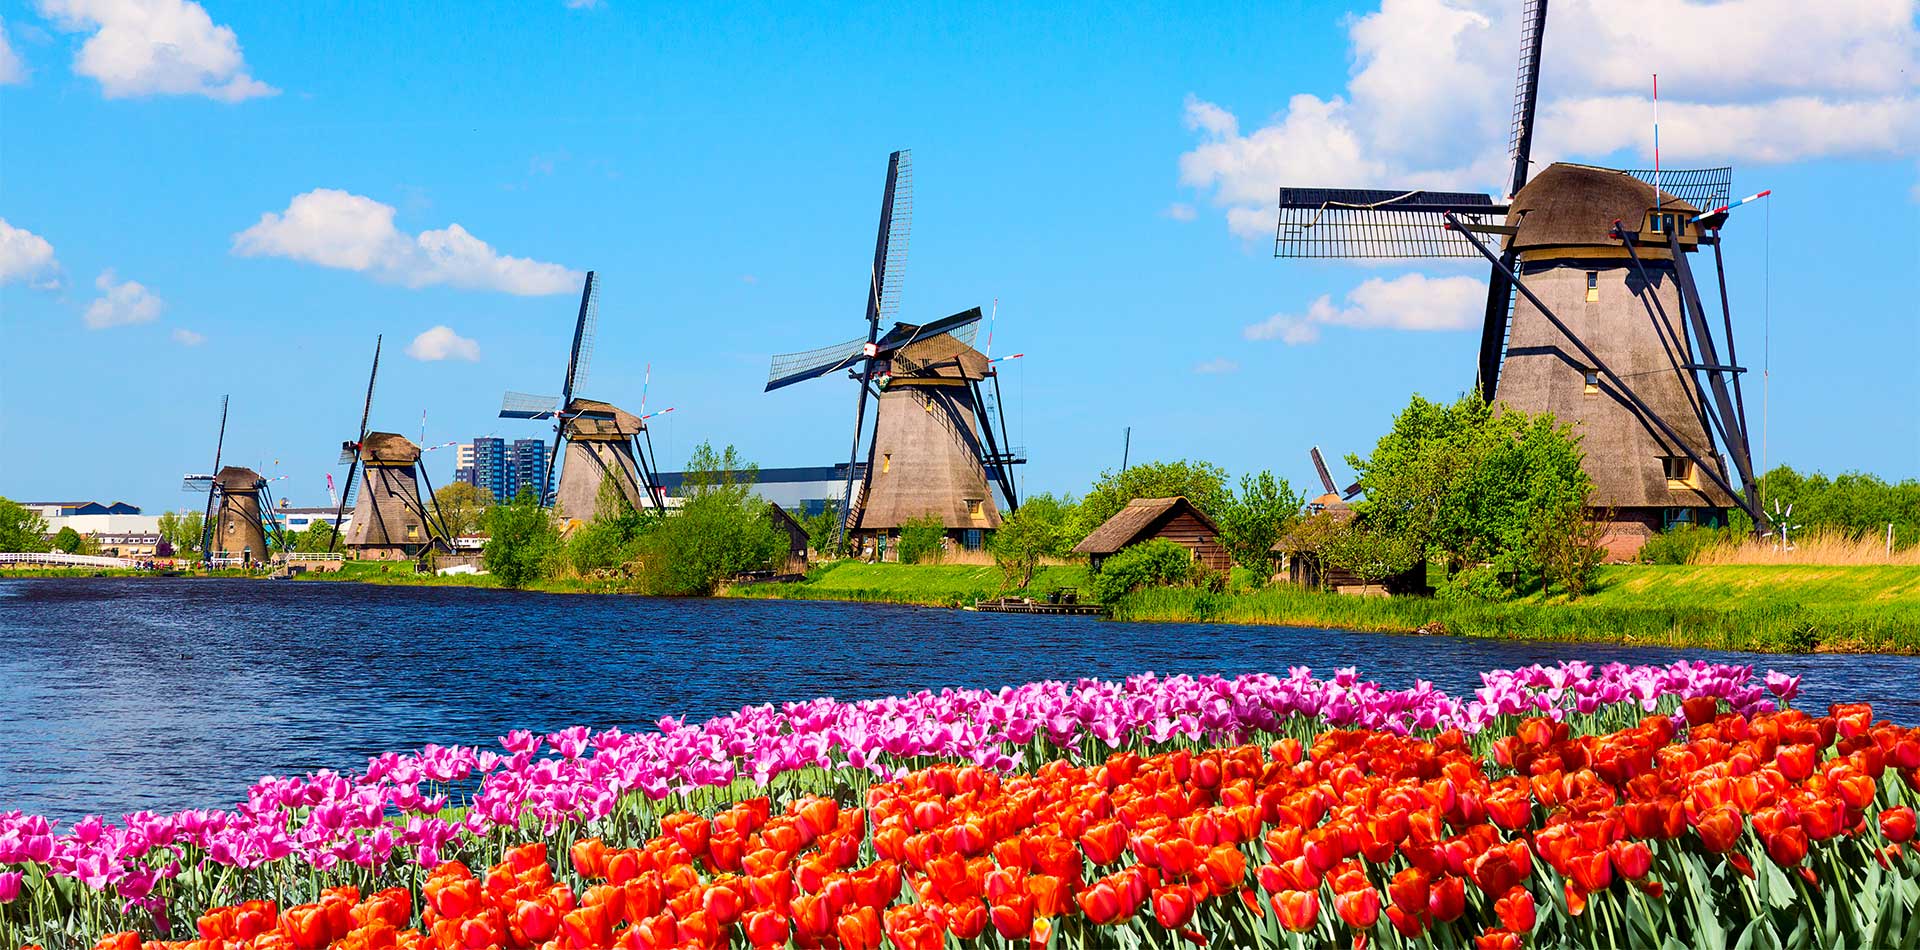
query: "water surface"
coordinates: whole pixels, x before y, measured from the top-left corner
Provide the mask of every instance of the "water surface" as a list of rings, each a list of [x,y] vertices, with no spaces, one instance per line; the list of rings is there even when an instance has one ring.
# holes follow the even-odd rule
[[[304,582],[109,578],[0,580],[0,810],[19,809],[61,817],[232,805],[262,775],[362,768],[368,755],[437,743],[487,744],[514,727],[548,731],[574,724],[643,729],[665,714],[703,719],[751,704],[819,697],[862,698],[925,688],[1010,686],[1038,679],[1113,678],[1143,671],[1234,674],[1308,665],[1323,673],[1348,664],[1387,687],[1404,688],[1423,677],[1458,695],[1476,688],[1480,670],[1570,659],[1663,663],[1683,658],[1752,664],[1804,675],[1807,703],[1861,698],[1898,722],[1920,723],[1920,657],[1824,655],[1803,657],[1372,634],[1314,629],[1203,624],[1123,624],[1076,617],[1032,617],[891,606],[784,601],[686,600]]]

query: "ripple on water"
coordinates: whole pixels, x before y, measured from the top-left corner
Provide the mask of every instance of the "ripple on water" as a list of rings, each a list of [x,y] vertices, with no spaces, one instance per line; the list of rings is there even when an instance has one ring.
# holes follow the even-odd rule
[[[1663,664],[1681,658],[1744,663],[1803,675],[1806,703],[1864,699],[1897,722],[1920,722],[1914,686],[1920,658],[1881,656],[1774,657],[1706,651],[1514,642],[1214,624],[1116,624],[1085,618],[1026,617],[879,605],[526,594],[487,590],[231,580],[51,579],[0,582],[0,768],[0,810],[19,809],[61,817],[231,805],[261,775],[363,767],[367,756],[434,743],[486,744],[514,727],[548,731],[575,724],[642,730],[666,715],[705,719],[746,705],[829,696],[850,699],[945,687],[998,687],[1041,679],[1114,678],[1144,671],[1231,674],[1351,665],[1388,688],[1405,688],[1421,677],[1456,695],[1476,688],[1481,670],[1569,659]]]

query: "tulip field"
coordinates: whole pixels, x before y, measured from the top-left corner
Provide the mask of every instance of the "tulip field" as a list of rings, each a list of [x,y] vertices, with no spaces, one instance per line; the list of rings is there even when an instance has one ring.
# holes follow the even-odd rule
[[[1796,710],[1796,678],[1700,663],[1655,667],[1566,665],[1486,672],[1472,696],[1450,696],[1426,683],[1390,692],[1348,670],[1231,677],[1151,676],[751,707],[697,725],[666,718],[652,731],[510,732],[496,748],[434,747],[373,757],[362,771],[261,779],[233,809],[86,818],[63,827],[41,816],[0,811],[0,947],[220,950],[803,947],[873,948],[1516,947],[1723,948],[1920,946],[1920,863],[1913,852],[1920,784],[1920,730],[1876,721],[1865,704]]]

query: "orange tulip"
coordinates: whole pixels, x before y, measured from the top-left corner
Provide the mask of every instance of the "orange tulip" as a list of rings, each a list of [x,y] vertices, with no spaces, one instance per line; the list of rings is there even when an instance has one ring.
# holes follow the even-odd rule
[[[1277,918],[1283,927],[1292,932],[1300,933],[1314,929],[1320,910],[1318,894],[1311,892],[1294,890],[1281,892],[1272,896],[1270,901]]]

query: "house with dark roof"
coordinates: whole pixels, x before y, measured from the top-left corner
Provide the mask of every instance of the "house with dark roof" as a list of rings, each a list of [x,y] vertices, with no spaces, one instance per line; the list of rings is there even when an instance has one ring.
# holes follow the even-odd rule
[[[1231,555],[1219,538],[1219,528],[1213,520],[1182,495],[1167,498],[1135,499],[1091,533],[1074,549],[1075,553],[1087,555],[1092,568],[1097,571],[1105,559],[1125,548],[1155,538],[1164,539],[1186,547],[1208,571],[1227,573],[1232,567]]]

